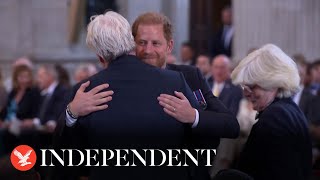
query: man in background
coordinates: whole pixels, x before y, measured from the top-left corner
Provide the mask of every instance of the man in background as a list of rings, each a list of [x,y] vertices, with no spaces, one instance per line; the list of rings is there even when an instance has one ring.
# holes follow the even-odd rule
[[[234,31],[232,23],[232,10],[230,6],[226,6],[228,7],[223,8],[221,12],[222,27],[220,28],[212,40],[210,45],[211,47],[211,51],[212,57],[214,57],[220,54],[223,54],[229,57],[233,56],[232,55],[232,42]]]
[[[204,54],[201,54],[197,57],[196,62],[196,66],[201,72],[204,78],[207,80],[211,77],[210,58],[209,56]]]
[[[242,90],[237,86],[233,85],[230,79],[231,65],[230,59],[227,56],[223,55],[217,55],[213,60],[211,64],[212,77],[208,79],[208,82],[214,95],[219,98],[224,105],[235,115],[239,114],[238,113],[239,105],[240,101],[242,98]]]

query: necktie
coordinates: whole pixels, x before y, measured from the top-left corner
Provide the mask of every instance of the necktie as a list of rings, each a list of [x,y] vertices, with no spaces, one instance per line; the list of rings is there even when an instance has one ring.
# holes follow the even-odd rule
[[[218,97],[220,92],[219,93],[219,89],[218,85],[214,85],[213,94],[214,96]]]
[[[39,114],[39,118],[42,124],[43,122],[44,124],[45,118],[44,120],[46,113],[46,112],[48,108],[48,106],[47,108],[50,99],[50,95],[47,94],[42,97],[42,101]]]

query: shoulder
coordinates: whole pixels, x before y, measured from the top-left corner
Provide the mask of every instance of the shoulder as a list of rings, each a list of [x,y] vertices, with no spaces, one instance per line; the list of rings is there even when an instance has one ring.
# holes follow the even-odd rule
[[[197,73],[197,68],[195,66],[187,65],[182,65],[168,64],[167,67],[168,65],[168,69],[176,71],[184,72],[189,73]]]
[[[238,85],[234,85],[230,79],[226,81],[225,82],[225,86],[231,87],[230,88],[231,90],[237,93],[240,93],[242,96],[242,90]]]
[[[297,107],[292,100],[289,99],[291,98],[276,98],[272,104],[268,107],[266,108],[265,113],[268,114],[275,114],[274,112],[281,114],[287,114],[291,111],[296,109]]]
[[[302,117],[298,107],[295,105],[293,101],[288,98],[280,98],[282,99],[277,99],[268,107],[265,110],[261,115],[259,119],[264,126],[268,126],[273,129],[276,129],[280,127],[285,127],[292,122],[293,118],[296,117]]]

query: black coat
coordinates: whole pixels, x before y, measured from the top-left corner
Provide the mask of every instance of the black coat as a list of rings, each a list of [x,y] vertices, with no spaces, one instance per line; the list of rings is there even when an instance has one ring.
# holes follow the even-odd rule
[[[38,117],[40,120],[42,125],[43,124],[44,124],[50,120],[58,120],[58,119],[61,114],[65,109],[65,107],[67,99],[67,88],[62,85],[63,84],[58,84],[54,91],[50,97],[47,104],[45,106],[44,98],[42,98],[40,105],[41,103],[41,105],[39,109]]]
[[[36,88],[28,88],[19,103],[17,104],[18,108],[16,114],[17,118],[21,120],[27,119],[31,119],[36,117],[39,110],[40,98],[40,93],[38,89]],[[8,109],[9,106],[11,102],[15,97],[17,92],[14,90],[12,90],[9,94],[6,107],[4,108],[0,114],[0,119],[5,119],[7,115]]]
[[[243,93],[242,92],[241,88],[232,84],[231,80],[227,80],[226,79],[225,84],[218,98],[235,116],[238,114],[240,101],[241,101]],[[208,79],[208,83],[210,88],[213,89],[214,81],[214,80],[212,77]]]
[[[282,180],[284,179],[305,180],[310,177],[312,160],[311,141],[309,136],[308,125],[305,117],[301,111],[291,98],[285,98],[281,99],[275,99],[273,103],[268,106],[264,111],[259,114],[257,123],[253,126],[243,151],[240,156],[239,169],[253,177],[256,180]]]

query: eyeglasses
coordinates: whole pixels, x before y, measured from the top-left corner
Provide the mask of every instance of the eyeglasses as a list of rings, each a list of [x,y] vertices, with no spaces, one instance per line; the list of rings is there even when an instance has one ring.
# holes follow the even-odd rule
[[[258,85],[240,85],[243,91],[248,91],[246,92],[252,93],[253,91],[257,86]]]

